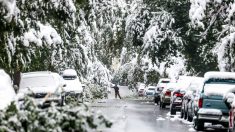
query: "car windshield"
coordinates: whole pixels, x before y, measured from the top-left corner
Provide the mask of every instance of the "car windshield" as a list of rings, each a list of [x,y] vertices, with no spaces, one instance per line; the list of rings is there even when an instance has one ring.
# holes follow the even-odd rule
[[[74,76],[63,76],[63,79],[66,80],[74,80],[78,77]]]
[[[55,85],[55,81],[52,76],[37,76],[33,77],[26,77],[22,78],[21,85],[20,83],[20,88],[35,87],[48,87],[53,86]]]

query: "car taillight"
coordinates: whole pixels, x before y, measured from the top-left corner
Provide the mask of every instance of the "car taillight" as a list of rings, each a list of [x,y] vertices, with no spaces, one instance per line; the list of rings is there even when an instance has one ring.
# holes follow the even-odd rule
[[[176,93],[175,96],[178,97],[182,97],[184,95],[180,93]]]
[[[198,102],[198,107],[201,108],[202,108],[203,103],[203,99],[201,97]]]
[[[165,96],[171,96],[171,91],[166,91]]]

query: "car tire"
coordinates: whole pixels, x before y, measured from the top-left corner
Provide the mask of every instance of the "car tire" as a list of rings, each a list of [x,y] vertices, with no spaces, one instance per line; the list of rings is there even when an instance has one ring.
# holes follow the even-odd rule
[[[184,119],[186,120],[188,115],[188,111],[185,111],[184,114]]]
[[[176,110],[171,109],[170,112],[171,115],[176,115]]]
[[[227,132],[235,132],[235,128],[234,127],[232,128],[228,128]]]
[[[65,100],[65,96],[61,96],[61,98],[59,104],[61,107],[64,106]]]
[[[193,119],[192,116],[191,117],[187,111],[187,121],[192,122]]]
[[[184,111],[185,110],[181,109],[181,114],[180,118],[183,118],[184,116]]]
[[[195,119],[193,125],[194,125],[194,129],[197,131],[203,131],[204,129],[204,122],[200,121],[197,119]]]
[[[166,106],[163,102],[162,104],[162,108],[165,108]]]
[[[235,132],[235,126],[234,128],[235,124],[235,121],[233,124],[233,128],[229,128],[229,124],[226,126],[228,127],[227,132]]]
[[[159,107],[161,110],[162,106],[162,102],[160,100],[160,105]]]

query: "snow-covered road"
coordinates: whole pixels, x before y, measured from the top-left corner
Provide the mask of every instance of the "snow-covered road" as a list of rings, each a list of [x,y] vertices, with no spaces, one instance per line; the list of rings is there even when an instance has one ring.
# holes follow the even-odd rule
[[[103,130],[101,131],[108,132],[186,132],[195,131],[192,127],[192,123],[186,121],[179,118],[180,112],[179,114],[178,112],[176,116],[171,116],[169,113],[169,108],[163,109],[159,109],[159,106],[153,104],[155,103],[152,102],[147,100],[132,98],[127,98],[120,100],[121,99],[116,99],[115,100],[114,95],[110,95],[108,99],[104,100],[100,100],[93,104],[92,105],[93,110],[102,112],[105,115],[110,119],[112,120],[114,124],[111,128]],[[132,95],[132,91],[131,93],[126,87],[120,87],[120,92],[123,97]],[[206,131],[213,132],[219,132],[222,130],[217,130],[209,129]]]

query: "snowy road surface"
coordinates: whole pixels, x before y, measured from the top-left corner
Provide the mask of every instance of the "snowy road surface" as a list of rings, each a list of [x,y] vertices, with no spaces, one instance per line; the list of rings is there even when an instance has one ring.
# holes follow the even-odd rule
[[[119,99],[115,99],[112,92],[112,95],[110,95],[109,99],[104,100],[100,100],[93,104],[92,103],[92,107],[95,111],[99,111],[105,115],[114,122],[113,126],[110,128],[103,130],[105,132],[188,132],[195,131],[192,126],[192,123],[186,121],[179,118],[180,112],[179,114],[178,112],[176,116],[171,116],[169,113],[169,108],[163,109],[159,109],[159,106],[153,104],[155,103],[152,102],[147,100],[132,98],[126,98],[121,100]],[[128,96],[132,94],[126,87],[120,87],[120,92],[121,96]],[[211,128],[207,128],[207,130],[205,131],[212,132],[219,132],[222,130],[220,129],[215,130]]]

